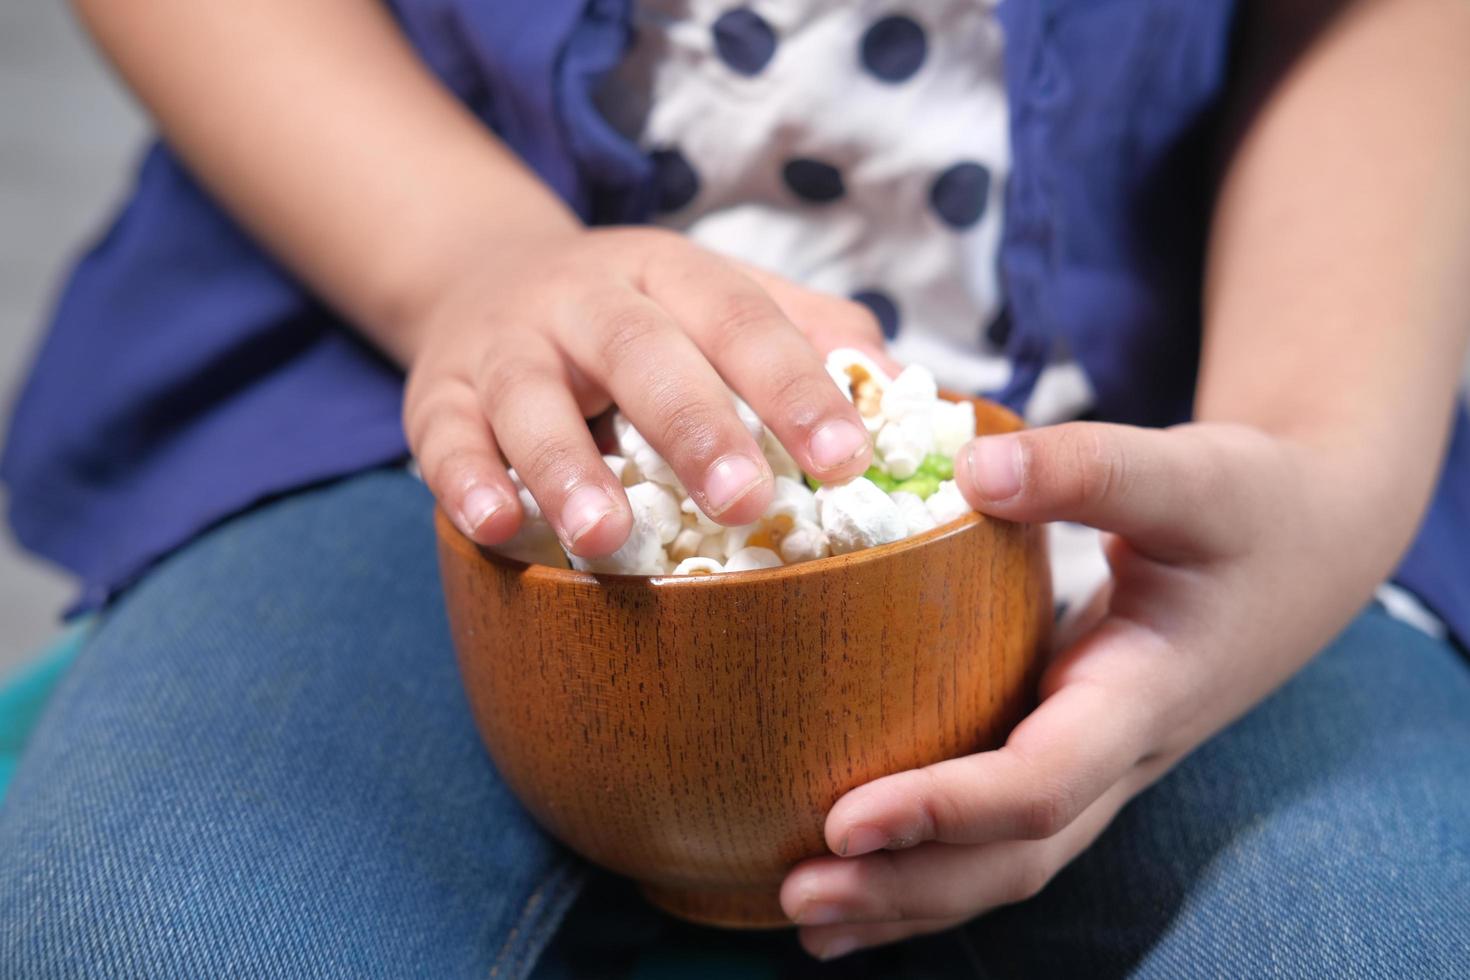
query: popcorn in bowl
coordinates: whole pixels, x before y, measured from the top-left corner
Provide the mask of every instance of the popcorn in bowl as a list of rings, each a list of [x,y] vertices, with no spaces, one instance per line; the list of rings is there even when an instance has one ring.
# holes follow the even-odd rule
[[[892,378],[863,352],[840,348],[827,356],[826,370],[860,412],[872,443],[874,463],[864,475],[840,484],[823,486],[804,473],[746,403],[733,395],[738,414],[761,448],[776,478],[773,499],[758,522],[731,528],[712,522],[689,497],[668,464],[626,418],[616,413],[612,421],[619,452],[604,458],[623,484],[635,519],[627,542],[610,556],[590,559],[565,553],[537,505],[512,470],[525,516],[518,534],[494,550],[514,559],[597,573],[696,576],[778,567],[864,549],[918,535],[971,512],[953,479],[953,456],[976,434],[973,406],[941,400],[933,373],[914,364]]]

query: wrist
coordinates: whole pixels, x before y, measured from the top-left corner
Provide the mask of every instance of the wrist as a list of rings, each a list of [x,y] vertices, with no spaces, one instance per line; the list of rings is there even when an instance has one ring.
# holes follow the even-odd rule
[[[478,220],[471,226],[437,236],[435,241],[404,241],[382,275],[377,277],[362,329],[404,369],[411,368],[433,334],[443,326],[452,326],[456,320],[476,316],[493,306],[495,292],[533,270],[538,258],[572,246],[586,231],[570,214],[552,215],[534,225],[517,228],[496,220]]]

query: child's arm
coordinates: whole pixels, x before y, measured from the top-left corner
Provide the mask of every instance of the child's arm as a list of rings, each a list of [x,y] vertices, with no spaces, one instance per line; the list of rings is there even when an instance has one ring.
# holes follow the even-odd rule
[[[1207,334],[1196,423],[1163,432],[1083,423],[978,441],[958,474],[969,499],[986,512],[1016,519],[1077,519],[1111,531],[1112,595],[1102,597],[1097,625],[1059,655],[1042,680],[1043,704],[1013,733],[1005,748],[878,780],[847,795],[832,809],[825,831],[836,856],[805,862],[785,882],[784,908],[806,926],[802,941],[817,955],[929,932],[1034,893],[1100,833],[1125,802],[1301,667],[1359,610],[1411,540],[1437,471],[1470,323],[1470,11],[1461,0],[1260,0],[1255,33],[1257,78],[1269,77],[1301,36],[1297,30],[1327,12],[1335,15],[1270,88],[1236,148],[1219,197],[1208,272]]]
[[[747,523],[762,512],[772,490],[770,468],[732,408],[722,377],[751,403],[806,471],[834,480],[861,473],[869,461],[866,434],[854,409],[831,382],[810,342],[880,344],[872,317],[854,303],[813,295],[772,277],[741,270],[671,234],[650,230],[590,231],[420,65],[381,3],[364,0],[141,0],[133,3],[75,0],[93,33],[195,173],[262,242],[411,373],[403,413],[410,442],[441,505],[476,540],[492,544],[513,534],[521,515],[499,453],[515,465],[570,549],[586,555],[605,554],[621,544],[632,519],[620,485],[603,463],[583,420],[615,399],[661,453],[710,515],[725,523]]]

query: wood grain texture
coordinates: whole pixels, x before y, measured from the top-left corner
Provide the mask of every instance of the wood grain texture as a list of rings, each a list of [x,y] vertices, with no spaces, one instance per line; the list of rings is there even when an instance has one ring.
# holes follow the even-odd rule
[[[709,924],[754,928],[789,924],[776,904],[780,881],[796,861],[826,852],[822,831],[826,812],[844,792],[880,776],[998,745],[1031,706],[1052,609],[1043,529],[972,515],[921,536],[874,549],[778,569],[705,577],[598,576],[507,561],[472,545],[441,514],[438,521],[441,570],[459,663],[480,732],[502,776],[547,830],[593,862],[636,879],[654,902],[674,914]],[[1009,411],[977,401],[980,432],[1008,431],[1021,425]]]

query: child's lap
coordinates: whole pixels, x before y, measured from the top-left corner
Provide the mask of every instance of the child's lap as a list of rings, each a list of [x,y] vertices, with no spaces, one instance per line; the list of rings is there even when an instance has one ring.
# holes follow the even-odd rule
[[[575,892],[580,870],[536,831],[500,785],[477,742],[458,684],[439,598],[428,494],[405,474],[376,473],[277,502],[215,530],[155,570],[112,610],[59,691],[0,813],[0,972],[22,975],[354,975],[512,976],[548,935]],[[832,975],[1046,975],[1075,973],[1463,974],[1470,959],[1470,929],[1461,913],[1470,873],[1470,669],[1446,646],[1370,612],[1290,685],[1127,808],[1112,829],[1035,901],[985,918],[958,933],[836,966]],[[546,967],[593,955],[606,964],[616,945],[679,947],[709,950],[712,934],[676,926],[600,884],[577,909]],[[720,937],[721,952],[771,971],[814,972],[786,937]]]

